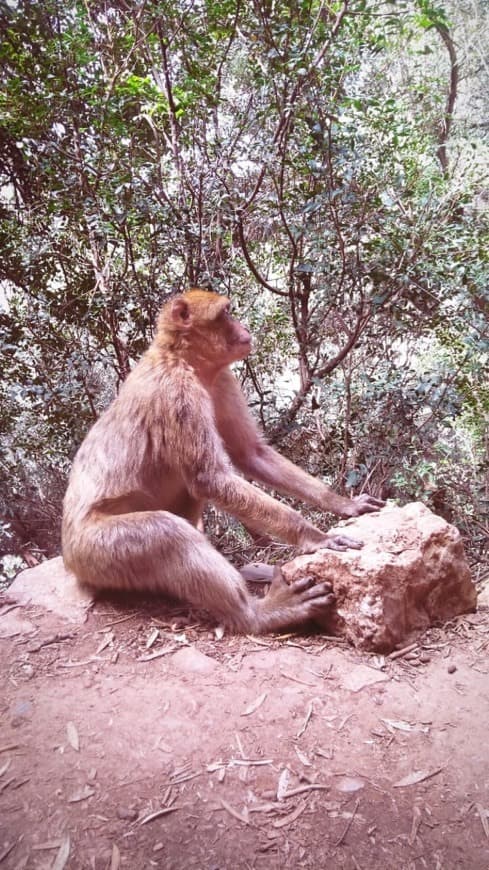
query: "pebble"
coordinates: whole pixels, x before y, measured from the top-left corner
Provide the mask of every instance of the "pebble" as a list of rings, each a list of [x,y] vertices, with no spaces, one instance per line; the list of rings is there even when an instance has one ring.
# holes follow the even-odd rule
[[[419,657],[419,661],[422,663],[428,663],[432,660],[431,659],[430,655],[426,652],[422,652]]]
[[[116,812],[118,818],[122,820],[135,821],[138,817],[139,814],[137,810],[133,808],[119,807]]]
[[[451,674],[455,673],[457,670],[457,666],[454,664],[450,664],[447,668],[448,673]]]

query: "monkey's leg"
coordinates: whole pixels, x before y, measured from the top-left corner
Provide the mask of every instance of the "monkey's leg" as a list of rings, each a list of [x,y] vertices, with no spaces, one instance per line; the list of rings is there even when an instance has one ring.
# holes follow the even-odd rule
[[[184,600],[196,607],[206,609],[232,629],[249,633],[260,633],[304,622],[313,618],[324,617],[334,600],[329,585],[324,583],[312,586],[307,578],[288,585],[277,571],[269,593],[262,599],[256,598],[249,593],[239,572],[213,548],[205,536],[184,519],[164,511],[150,511],[100,518],[85,529],[78,539],[73,553],[67,564],[77,575],[80,583],[96,588],[145,590],[164,593]]]

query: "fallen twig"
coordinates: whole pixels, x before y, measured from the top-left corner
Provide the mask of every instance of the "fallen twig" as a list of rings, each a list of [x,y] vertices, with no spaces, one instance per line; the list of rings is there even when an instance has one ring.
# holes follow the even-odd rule
[[[68,633],[62,634],[56,634],[41,641],[37,645],[28,647],[28,653],[35,653],[41,650],[43,647],[64,641],[64,640],[73,639],[76,635],[72,632]]]
[[[350,818],[341,836],[334,844],[335,848],[336,847],[340,846],[344,841],[352,824],[360,803],[360,799],[357,799]]]
[[[295,796],[299,794],[315,790],[329,790],[330,787],[324,784],[312,783],[289,790],[282,794],[282,800]]]
[[[140,826],[146,824],[160,817],[168,814],[180,809],[182,806],[169,806],[171,807],[166,807],[149,814],[141,819]]]
[[[401,657],[413,651],[418,648],[418,643],[413,643],[399,650],[396,650],[389,654],[388,659],[392,661]]]
[[[310,701],[307,711],[305,719],[303,724],[297,733],[296,738],[300,738],[305,731],[308,725],[312,715],[313,711],[313,703],[314,702]]]

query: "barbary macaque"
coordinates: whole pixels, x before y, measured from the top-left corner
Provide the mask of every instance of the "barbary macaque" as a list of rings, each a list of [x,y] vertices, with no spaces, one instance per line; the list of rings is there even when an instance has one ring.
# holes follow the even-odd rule
[[[344,549],[363,545],[347,536],[329,536],[292,509],[248,482],[249,478],[344,518],[378,510],[384,503],[366,494],[353,499],[341,496],[287,460],[266,443],[251,416],[239,385],[228,365],[249,356],[251,348],[250,332],[231,315],[228,298],[195,288],[169,301],[161,310],[154,340],[124,383],[118,395],[88,433],[75,458],[64,503],[62,539],[64,562],[83,585],[97,589],[147,590],[174,596],[205,610],[236,631],[259,634],[324,616],[334,600],[329,583],[312,586],[308,577],[287,585],[278,570],[265,597],[251,595],[239,571],[214,549],[202,532],[202,512],[207,501],[235,516],[248,527],[309,552],[322,548]]]

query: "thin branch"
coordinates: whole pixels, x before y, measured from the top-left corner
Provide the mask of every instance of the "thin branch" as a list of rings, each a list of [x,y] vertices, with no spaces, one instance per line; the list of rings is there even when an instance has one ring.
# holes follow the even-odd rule
[[[448,172],[448,166],[447,143],[449,136],[453,118],[453,114],[458,91],[459,69],[458,61],[454,43],[446,26],[440,23],[435,23],[434,26],[444,43],[448,52],[450,61],[450,82],[447,97],[444,115],[440,125],[438,140],[437,156],[445,174]]]
[[[238,237],[245,260],[251,272],[259,284],[273,293],[286,297],[288,297],[289,293],[270,284],[261,274],[251,258],[244,235],[244,230],[241,216],[237,215],[236,220],[236,225],[238,233]]]

